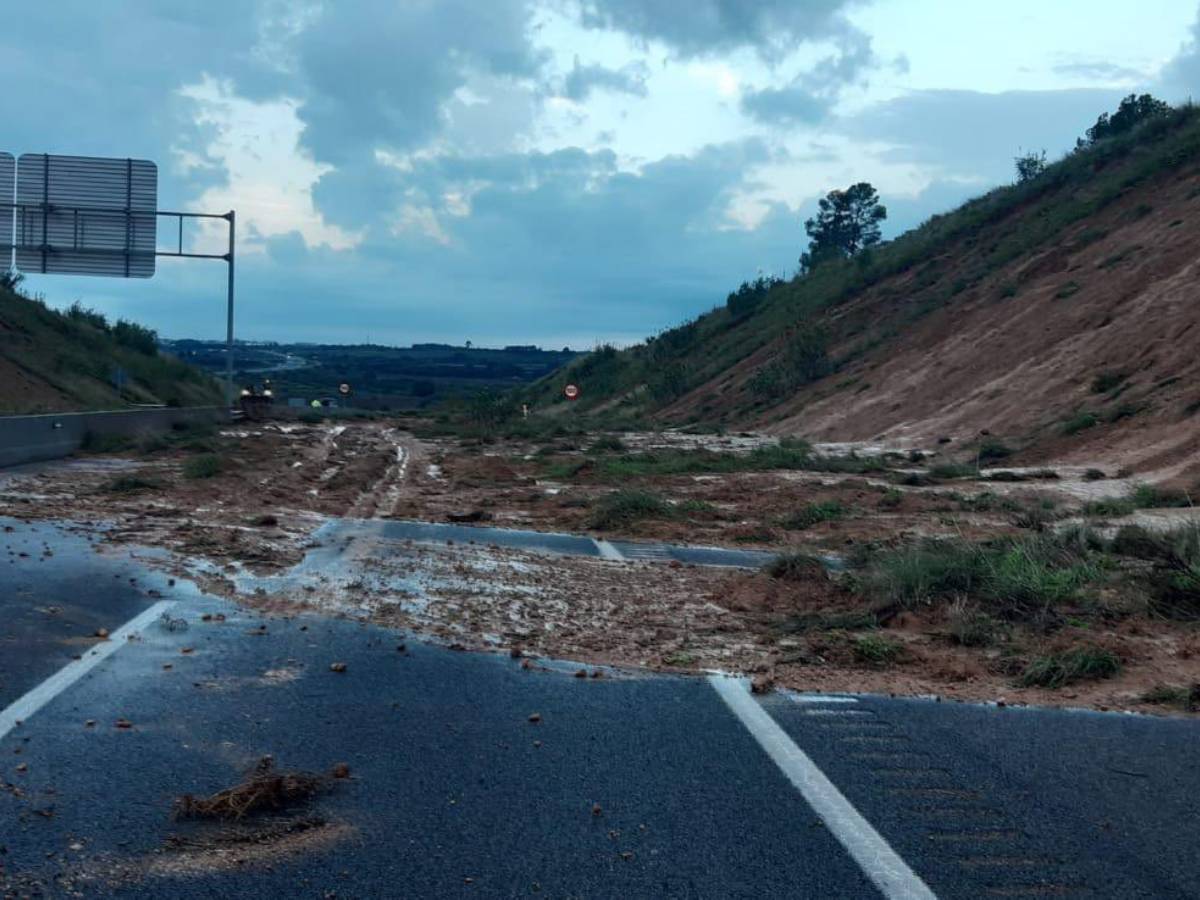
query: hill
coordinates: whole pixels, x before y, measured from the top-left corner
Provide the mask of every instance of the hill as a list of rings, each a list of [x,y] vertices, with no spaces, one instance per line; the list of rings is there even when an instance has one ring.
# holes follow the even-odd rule
[[[648,417],[671,424],[702,423],[838,441],[882,441],[903,446],[977,449],[983,431],[992,450],[1024,461],[1106,459],[1155,479],[1195,479],[1200,473],[1200,448],[1193,438],[1200,419],[1200,328],[1200,114],[1191,106],[1169,112],[1128,133],[1082,147],[1028,181],[997,189],[853,259],[827,263],[807,275],[769,286],[623,351],[603,347],[536,385],[528,395],[541,408],[563,413],[562,385],[573,380],[584,392],[572,411]]]
[[[109,324],[103,315],[76,305],[62,313],[6,287],[0,287],[0,413],[29,413],[121,408],[132,404],[203,405],[221,403],[220,385],[206,374],[158,350],[154,332],[127,321]]]

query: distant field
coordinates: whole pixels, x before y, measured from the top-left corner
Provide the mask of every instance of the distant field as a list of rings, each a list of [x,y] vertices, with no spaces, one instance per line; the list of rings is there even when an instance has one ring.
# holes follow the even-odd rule
[[[422,409],[444,398],[489,389],[508,388],[538,380],[578,356],[572,350],[545,350],[530,346],[499,348],[470,348],[436,344],[420,344],[405,348],[366,345],[271,344],[238,346],[234,355],[240,384],[257,384],[270,377],[278,399],[301,398],[309,400],[336,396],[340,383],[352,385],[354,406],[373,409]],[[223,372],[225,362],[223,342],[181,340],[165,343],[166,348],[184,361],[216,373]]]

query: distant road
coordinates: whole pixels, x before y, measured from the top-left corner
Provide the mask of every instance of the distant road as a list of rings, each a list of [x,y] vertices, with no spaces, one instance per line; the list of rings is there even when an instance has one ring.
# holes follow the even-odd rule
[[[238,373],[243,374],[253,374],[292,371],[312,367],[315,363],[302,357],[275,351],[256,351],[260,353],[268,352],[282,359],[279,365],[249,369],[239,368]]]

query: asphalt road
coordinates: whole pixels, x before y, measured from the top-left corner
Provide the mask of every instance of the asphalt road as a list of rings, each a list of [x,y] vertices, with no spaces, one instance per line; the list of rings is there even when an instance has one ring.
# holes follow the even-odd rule
[[[574,664],[523,665],[507,656],[455,652],[355,622],[317,618],[263,619],[144,570],[137,559],[97,554],[86,537],[0,519],[11,560],[0,571],[0,887],[21,894],[157,897],[877,897],[881,894],[846,848],[839,824],[820,815],[708,679],[614,674],[579,678]],[[810,760],[927,888],[938,897],[1023,896],[1200,897],[1195,855],[1200,772],[1195,764],[1199,723],[1121,715],[1008,709],[885,698],[746,694],[745,698]],[[234,783],[268,753],[280,767],[325,772],[345,762],[351,775],[297,810],[228,827],[171,819],[172,800],[183,793],[209,794]],[[3,711],[63,665],[82,667],[97,648],[110,655],[7,730]],[[149,609],[151,618],[133,640],[90,642],[86,636]],[[188,627],[171,629],[157,619],[158,602]]]

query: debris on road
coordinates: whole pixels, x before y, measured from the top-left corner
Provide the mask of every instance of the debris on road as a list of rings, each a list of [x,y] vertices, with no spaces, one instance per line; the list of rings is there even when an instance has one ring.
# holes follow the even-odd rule
[[[174,800],[173,811],[176,818],[205,818],[239,820],[249,815],[267,810],[280,810],[290,806],[306,802],[329,787],[330,778],[314,773],[302,771],[277,771],[273,756],[263,756],[252,772],[238,784],[207,797],[185,794]]]

